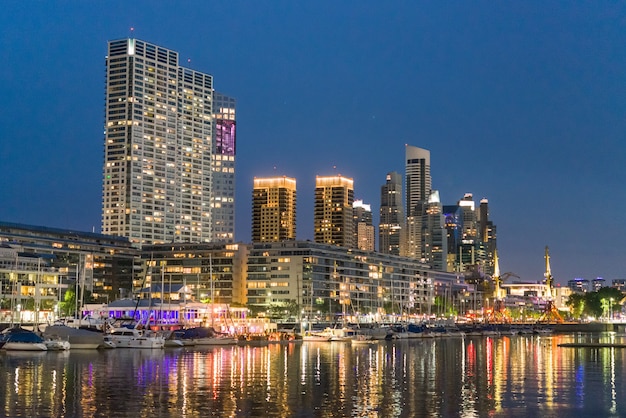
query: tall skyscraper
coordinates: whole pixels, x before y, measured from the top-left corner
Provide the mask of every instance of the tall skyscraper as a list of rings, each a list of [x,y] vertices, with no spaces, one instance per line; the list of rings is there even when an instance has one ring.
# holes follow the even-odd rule
[[[296,239],[296,180],[288,177],[278,177],[276,178],[255,178],[253,189],[252,218],[252,242],[276,242]]]
[[[480,200],[480,207],[478,219],[480,231],[480,239],[485,250],[484,271],[486,274],[493,275],[495,270],[495,265],[494,261],[497,248],[497,237],[496,226],[489,218],[489,212],[488,199],[484,198]]]
[[[211,75],[180,66],[178,52],[143,41],[134,39],[124,39],[109,42],[106,60],[105,117],[105,149],[103,175],[102,230],[104,234],[125,236],[137,245],[185,241],[192,242],[211,242],[214,238],[212,204],[217,203],[217,196],[213,196],[214,165],[218,160],[212,157],[217,145],[214,141],[213,80]],[[219,227],[221,237],[230,235]],[[227,112],[228,120],[234,113]],[[234,135],[232,143],[234,152]]]
[[[462,199],[458,201],[457,205],[449,206],[444,206],[443,211],[445,215],[448,240],[448,271],[456,271],[465,273],[466,280],[484,280],[484,275],[493,275],[495,270],[495,253],[497,249],[496,232],[496,227],[489,218],[488,199],[482,199],[478,211],[474,202],[472,193],[466,193]]]
[[[396,172],[389,172],[386,177],[386,182],[381,188],[380,220],[379,227],[379,252],[387,254],[401,255],[401,244],[403,229],[405,223],[403,206],[402,179],[401,175]]]
[[[234,242],[235,218],[235,168],[236,146],[236,104],[235,99],[226,96],[214,91],[213,102],[215,129],[215,138],[212,150],[213,166],[213,174],[211,202],[213,233],[213,242],[230,243]]]
[[[427,200],[431,192],[432,186],[430,167],[430,151],[409,145],[406,145],[405,153],[406,187],[406,230],[404,246],[404,256],[417,259],[421,258],[423,253],[421,233],[422,233],[422,217]]]
[[[373,220],[371,208],[370,204],[364,204],[362,200],[355,200],[353,204],[354,230],[354,241],[357,248],[361,250],[370,251],[375,251],[375,229],[373,225]]]
[[[445,219],[438,191],[433,190],[430,195],[424,211],[422,223],[422,259],[435,270],[440,271],[446,271],[447,267],[447,237],[445,223]]]
[[[322,243],[353,248],[355,247],[354,241],[353,224],[353,208],[354,196],[353,179],[339,176],[324,177],[316,176],[316,182],[314,212],[314,241],[318,243]]]

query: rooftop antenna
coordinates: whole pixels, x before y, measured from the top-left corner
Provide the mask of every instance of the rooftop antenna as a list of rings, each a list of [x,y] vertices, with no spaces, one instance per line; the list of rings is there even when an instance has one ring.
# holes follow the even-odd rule
[[[130,27],[129,31],[130,33],[130,34],[131,39],[134,32],[134,27]]]

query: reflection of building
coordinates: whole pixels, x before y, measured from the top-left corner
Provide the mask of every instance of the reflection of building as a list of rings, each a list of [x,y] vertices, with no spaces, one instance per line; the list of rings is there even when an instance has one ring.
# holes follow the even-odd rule
[[[353,179],[339,176],[323,177],[317,176],[316,180],[314,214],[314,241],[318,243],[324,243],[352,248],[354,247],[354,231],[353,210],[354,194]]]
[[[178,52],[136,39],[123,39],[109,42],[106,60],[105,117],[105,157],[103,173],[102,205],[102,233],[127,237],[134,243],[145,244],[181,241],[202,242],[232,240],[234,217],[234,184],[230,183],[234,176],[234,101],[218,94],[219,108],[214,112],[212,75],[180,66]],[[214,172],[219,166],[220,173],[215,179],[224,182],[214,189]],[[217,225],[213,224],[212,209],[217,209]],[[220,142],[215,142],[214,125]]]
[[[371,207],[369,204],[364,204],[362,200],[357,200],[353,202],[354,230],[356,248],[367,251],[375,251],[375,230],[373,225]]]
[[[406,196],[406,228],[405,241],[403,247],[403,255],[411,258],[420,259],[423,252],[422,247],[422,222],[423,206],[426,204],[432,188],[432,184],[430,169],[430,151],[409,145],[406,145],[405,149],[406,173],[406,188],[405,192]]]
[[[278,177],[274,178],[254,178],[252,206],[252,242],[273,242],[296,239],[296,180],[288,177]]]
[[[401,255],[402,229],[405,223],[402,199],[403,199],[402,188],[402,179],[400,174],[396,172],[387,173],[386,182],[381,188],[380,220],[379,227],[379,251],[384,254]]]
[[[131,294],[134,275],[139,275],[142,270],[139,253],[126,238],[93,233],[9,223],[0,223],[0,241],[14,247],[21,255],[44,259],[46,266],[56,270],[63,284],[73,285],[77,279],[96,301],[103,302]]]

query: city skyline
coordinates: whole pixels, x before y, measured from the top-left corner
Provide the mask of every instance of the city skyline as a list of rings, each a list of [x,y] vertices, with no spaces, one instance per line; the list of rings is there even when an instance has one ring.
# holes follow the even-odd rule
[[[298,180],[298,239],[313,238],[313,194],[315,176],[342,175],[354,179],[355,198],[372,205],[377,226],[381,187],[388,172],[403,172],[403,144],[411,144],[431,151],[432,188],[439,191],[442,204],[454,204],[467,193],[489,200],[491,218],[498,227],[498,251],[502,272],[513,272],[528,281],[542,280],[544,246],[549,245],[555,282],[563,284],[574,277],[615,279],[623,277],[626,266],[621,256],[624,222],[610,222],[611,207],[624,205],[622,170],[626,58],[620,48],[626,35],[622,22],[626,13],[621,5],[603,4],[556,5],[548,10],[539,3],[512,4],[392,5],[364,2],[357,7],[330,3],[264,7],[251,3],[207,5],[193,2],[195,17],[160,5],[150,5],[151,13],[142,13],[149,2],[127,4],[27,4],[9,1],[5,6],[0,52],[8,65],[0,71],[0,91],[7,107],[0,117],[3,173],[1,221],[90,231],[100,229],[103,102],[102,66],[108,41],[131,36],[176,50],[185,66],[214,75],[217,89],[236,99],[238,125],[236,241],[250,241],[250,196],[254,177],[290,176]],[[127,10],[121,19],[115,5]],[[201,24],[211,15],[211,25]]]

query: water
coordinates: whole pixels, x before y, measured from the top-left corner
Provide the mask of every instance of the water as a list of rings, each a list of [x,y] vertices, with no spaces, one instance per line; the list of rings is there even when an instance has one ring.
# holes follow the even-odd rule
[[[594,336],[555,335],[551,336],[472,337],[401,341],[354,346],[347,343],[306,343],[276,344],[264,347],[243,346],[154,350],[119,349],[102,351],[72,350],[68,352],[30,353],[0,352],[0,416],[57,417],[93,416],[98,417],[468,417],[626,417],[626,348],[588,349],[557,347],[562,342],[599,340],[626,342],[626,338],[608,335]]]

